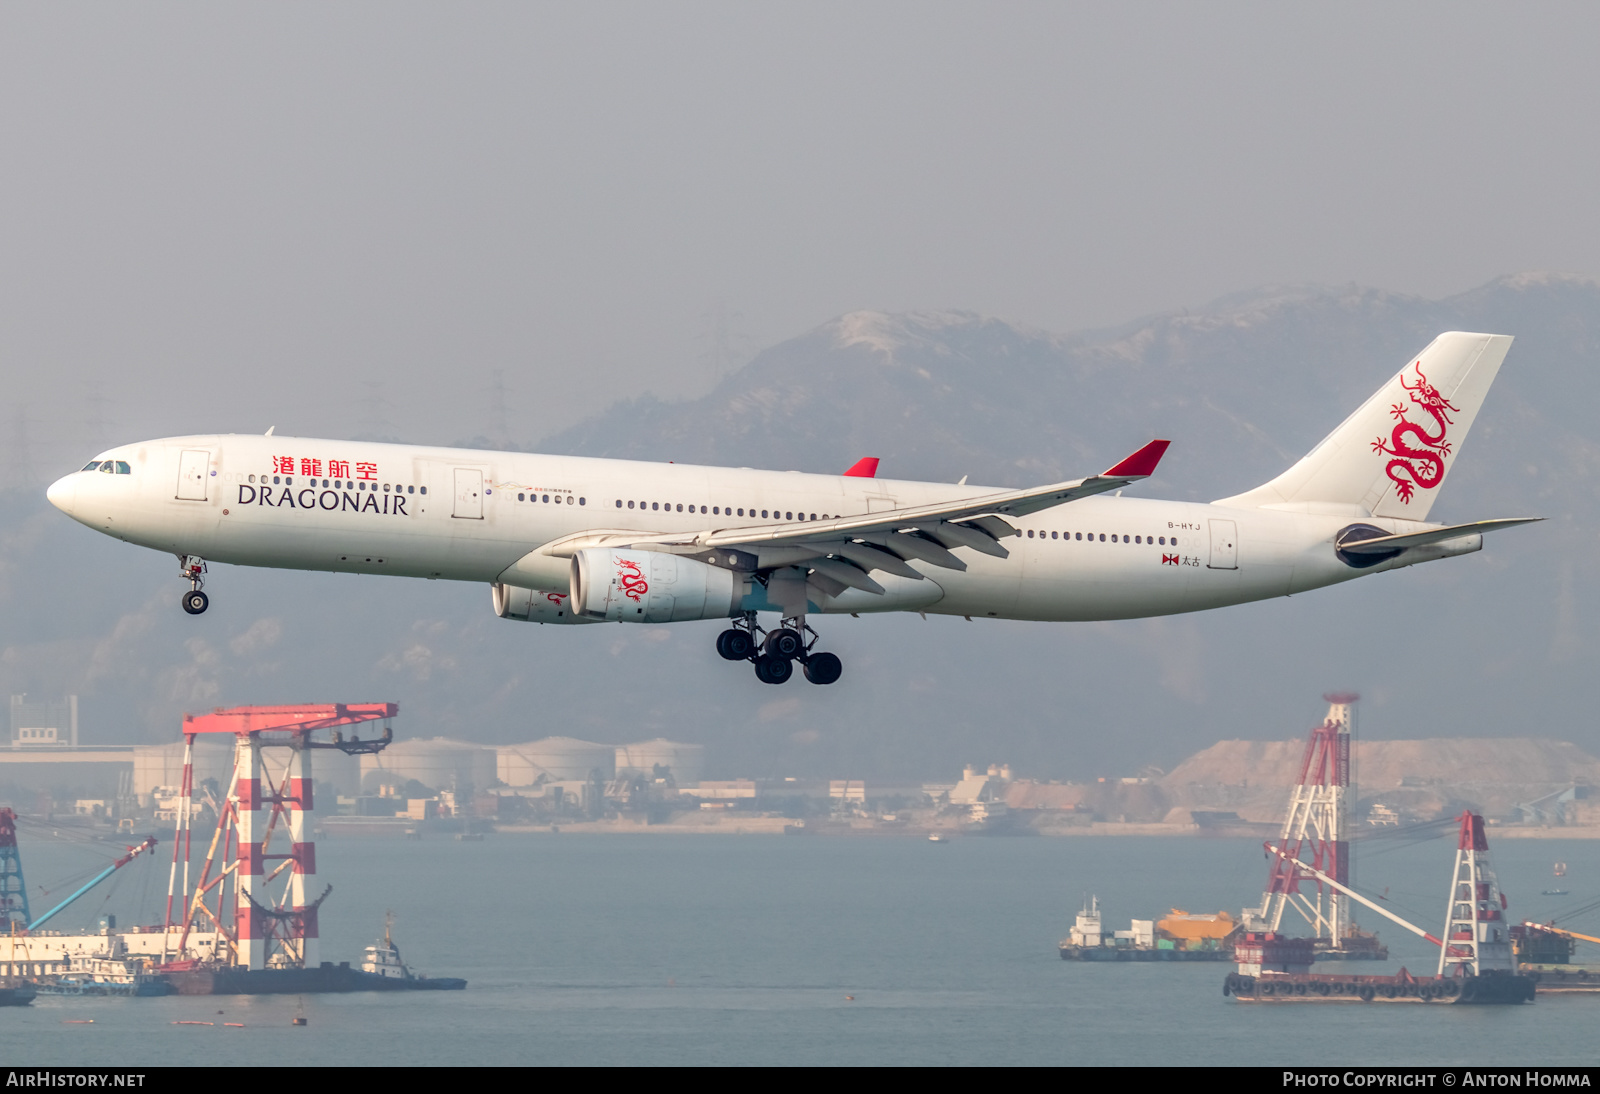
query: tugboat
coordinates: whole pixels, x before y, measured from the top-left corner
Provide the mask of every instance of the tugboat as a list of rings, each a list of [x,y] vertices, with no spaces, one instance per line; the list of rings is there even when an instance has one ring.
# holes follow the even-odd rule
[[[397,946],[392,940],[392,913],[387,913],[385,921],[385,932],[382,942],[366,946],[361,968],[361,973],[387,981],[399,981],[391,987],[414,990],[463,990],[468,982],[463,978],[432,978],[419,976],[412,973],[403,961]]]

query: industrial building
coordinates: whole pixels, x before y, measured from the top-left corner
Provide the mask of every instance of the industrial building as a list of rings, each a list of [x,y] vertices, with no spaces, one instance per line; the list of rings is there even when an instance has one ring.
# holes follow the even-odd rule
[[[26,695],[11,695],[10,700],[10,744],[12,748],[25,747],[78,747],[78,696],[66,695],[62,701],[30,701]]]
[[[334,750],[319,758],[314,777],[338,803],[338,811],[365,817],[399,816],[416,819],[470,816],[513,818],[542,815],[597,815],[612,801],[629,810],[648,800],[657,809],[682,789],[700,786],[705,766],[705,746],[661,739],[618,745],[554,736],[519,744],[490,746],[440,737],[394,742],[383,750],[357,756]],[[182,791],[187,746],[182,743],[79,747],[77,697],[41,702],[13,695],[10,705],[9,747],[0,744],[0,798],[11,797],[26,810],[71,813],[123,823],[138,813],[170,822]],[[202,733],[188,750],[195,809],[219,809],[232,779],[235,759],[229,740]],[[710,785],[699,797],[718,800],[755,799],[754,783]],[[418,784],[434,796],[418,798]]]
[[[30,797],[43,793],[58,796],[69,802],[74,799],[114,799],[125,790],[132,771],[133,753],[131,746],[79,747],[78,696],[68,695],[59,700],[35,701],[24,695],[11,695],[9,705],[8,747],[0,749],[0,794]]]

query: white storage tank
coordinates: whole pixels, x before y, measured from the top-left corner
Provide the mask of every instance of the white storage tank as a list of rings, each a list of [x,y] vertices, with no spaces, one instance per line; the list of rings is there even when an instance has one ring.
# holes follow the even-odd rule
[[[377,754],[361,756],[361,788],[364,793],[374,793],[380,784],[400,785],[412,779],[434,790],[454,790],[459,792],[487,789],[496,778],[496,756],[493,748],[444,738],[397,741]]]
[[[651,776],[656,766],[667,767],[676,785],[682,786],[697,784],[704,775],[704,745],[675,742],[659,738],[654,740],[616,747],[615,752],[616,774],[621,777],[639,774]]]
[[[358,756],[348,755],[336,749],[319,749],[313,751],[311,759],[313,780],[331,786],[338,795],[353,795],[359,793],[360,769]],[[315,800],[316,812],[330,814],[336,813],[336,801]]]
[[[595,771],[603,782],[614,778],[616,749],[612,746],[565,737],[550,737],[525,744],[500,746],[496,750],[498,779],[509,787],[527,787],[535,785],[542,776],[547,781],[587,781]]]

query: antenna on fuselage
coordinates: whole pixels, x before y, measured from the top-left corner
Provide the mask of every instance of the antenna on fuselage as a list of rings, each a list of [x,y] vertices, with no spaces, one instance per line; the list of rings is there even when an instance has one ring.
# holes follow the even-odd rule
[[[267,436],[272,436],[275,429],[275,424],[267,430],[264,435]]]

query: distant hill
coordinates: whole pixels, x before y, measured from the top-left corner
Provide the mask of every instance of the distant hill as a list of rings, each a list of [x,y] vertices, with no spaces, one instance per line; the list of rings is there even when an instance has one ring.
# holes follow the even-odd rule
[[[1359,740],[1352,742],[1353,777],[1361,802],[1383,801],[1433,816],[1451,803],[1470,804],[1497,814],[1575,784],[1600,789],[1600,761],[1572,743],[1547,739],[1510,737],[1465,739]],[[1204,808],[1226,804],[1251,820],[1282,819],[1289,789],[1297,782],[1307,743],[1303,739],[1284,741],[1223,740],[1189,757],[1157,781],[1169,800],[1180,806]]]
[[[1589,418],[1600,351],[1600,288],[1593,280],[1523,274],[1439,302],[1363,288],[1290,287],[1230,296],[1201,313],[1159,316],[1111,331],[1059,336],[968,312],[852,313],[765,351],[703,398],[669,404],[651,396],[629,401],[539,443],[540,450],[641,459],[745,465],[824,472],[841,470],[862,455],[882,456],[884,476],[1024,485],[1096,472],[1154,435],[1175,441],[1161,477],[1139,488],[1144,493],[1206,500],[1262,482],[1299,457],[1442,329],[1512,332],[1518,339],[1474,436],[1452,495],[1488,481],[1524,505],[1531,473],[1541,494],[1579,483],[1593,504],[1600,461]],[[1540,437],[1533,473],[1527,453],[1529,434]],[[1494,438],[1506,435],[1520,453],[1514,458]]]

